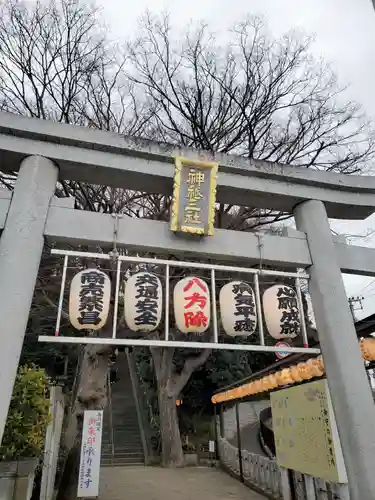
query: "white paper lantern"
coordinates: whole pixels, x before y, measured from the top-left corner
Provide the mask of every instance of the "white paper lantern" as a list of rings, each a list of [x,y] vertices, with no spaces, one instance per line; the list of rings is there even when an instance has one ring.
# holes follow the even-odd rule
[[[279,284],[271,287],[266,290],[263,295],[263,307],[266,325],[269,333],[274,339],[294,338],[300,333],[301,327],[297,295],[296,291],[288,285]]]
[[[180,280],[175,286],[173,295],[175,319],[177,327],[182,333],[203,333],[208,329],[211,316],[211,306],[209,288],[206,282],[200,278],[194,277],[190,277]]]
[[[107,320],[110,306],[111,285],[109,277],[103,272],[95,268],[83,270],[75,275],[71,283],[69,303],[69,316],[72,326],[78,330],[88,329],[93,330],[99,330],[104,326]]]
[[[163,295],[161,281],[155,274],[148,272],[139,272],[128,279],[125,286],[124,301],[124,310],[125,320],[129,328],[133,331],[143,331],[148,332],[153,331],[159,326],[162,317],[163,301]]]
[[[257,321],[257,315],[254,291],[248,283],[241,281],[233,281],[225,285],[221,288],[219,298],[221,319],[224,331],[228,335],[233,337],[238,336],[242,336],[246,337],[252,335],[256,329]]]

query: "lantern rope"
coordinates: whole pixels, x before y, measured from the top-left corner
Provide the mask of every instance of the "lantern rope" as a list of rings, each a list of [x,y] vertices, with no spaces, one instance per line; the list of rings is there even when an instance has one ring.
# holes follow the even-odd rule
[[[119,257],[119,253],[117,248],[117,244],[119,225],[119,221],[122,217],[122,214],[113,213],[111,214],[114,219],[113,236],[113,248],[111,252],[109,252],[110,259],[111,259],[114,264],[117,261]]]
[[[262,270],[263,252],[264,243],[263,242],[263,234],[258,232],[256,233],[255,233],[258,240],[258,246],[257,244],[259,251],[259,260],[260,258],[259,265],[259,269]]]

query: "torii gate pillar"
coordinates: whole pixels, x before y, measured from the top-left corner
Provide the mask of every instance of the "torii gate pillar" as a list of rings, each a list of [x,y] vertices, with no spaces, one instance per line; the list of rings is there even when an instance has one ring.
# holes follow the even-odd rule
[[[41,258],[44,241],[44,229],[51,199],[54,194],[58,175],[58,168],[51,160],[38,156],[30,156],[23,160],[18,175],[4,229],[0,239],[0,316],[2,323],[0,330],[0,441],[1,443],[22,347]]]
[[[323,202],[313,200],[302,203],[295,208],[296,228],[305,232],[313,264],[310,268],[310,290],[319,339],[342,447],[348,476],[351,500],[370,500],[374,498],[375,488],[375,406],[360,352],[352,316],[348,302],[325,207]]]

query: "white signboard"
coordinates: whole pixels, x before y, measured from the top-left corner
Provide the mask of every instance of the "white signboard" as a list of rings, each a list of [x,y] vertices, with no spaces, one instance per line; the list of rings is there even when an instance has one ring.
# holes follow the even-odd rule
[[[77,497],[85,497],[87,498],[98,497],[99,493],[99,481],[101,450],[102,432],[103,420],[103,410],[89,410],[84,412],[84,416],[81,451],[79,473]]]

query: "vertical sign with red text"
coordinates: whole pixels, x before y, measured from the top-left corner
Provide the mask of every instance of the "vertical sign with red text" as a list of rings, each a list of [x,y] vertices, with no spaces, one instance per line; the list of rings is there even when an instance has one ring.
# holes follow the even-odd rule
[[[89,410],[84,412],[84,416],[80,462],[77,497],[88,497],[86,498],[98,497],[99,493],[99,477],[100,471],[101,449],[103,418],[103,410]]]

